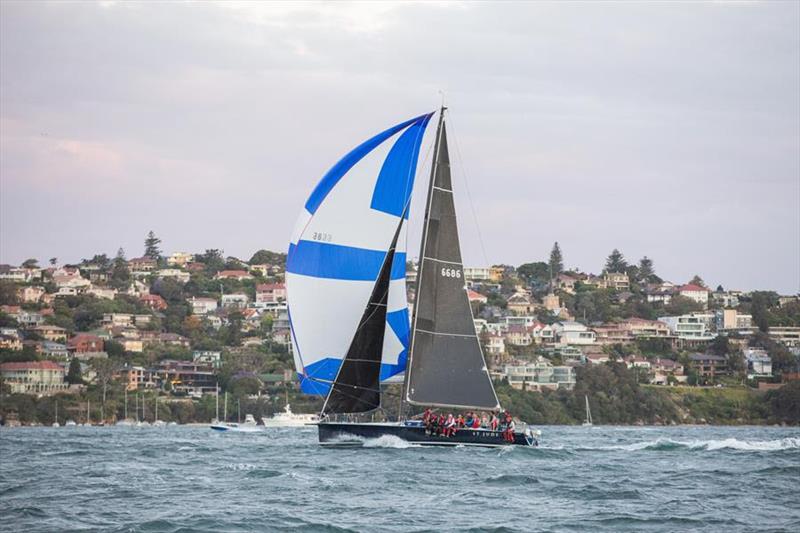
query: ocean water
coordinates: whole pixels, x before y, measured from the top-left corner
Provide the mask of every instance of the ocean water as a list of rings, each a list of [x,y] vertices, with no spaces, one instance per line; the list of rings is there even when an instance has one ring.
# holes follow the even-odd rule
[[[257,531],[261,530],[378,531],[800,531],[800,432],[799,428],[729,427],[595,427],[543,427],[542,446],[536,449],[421,448],[390,439],[367,441],[363,449],[327,449],[317,445],[316,428],[276,429],[258,433],[218,433],[199,427],[133,428],[0,428],[0,531]]]

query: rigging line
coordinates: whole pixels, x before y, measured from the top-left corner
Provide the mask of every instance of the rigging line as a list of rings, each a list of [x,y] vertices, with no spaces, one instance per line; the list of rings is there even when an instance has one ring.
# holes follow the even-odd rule
[[[429,145],[424,158],[420,166],[419,164],[416,169],[415,184],[419,178],[419,174],[420,174],[427,163],[433,149],[435,142],[435,138]],[[405,245],[406,253],[408,253],[408,244],[409,236],[411,232],[411,227],[410,221],[407,226],[404,239],[405,239]],[[409,207],[411,199],[409,195]],[[409,222],[411,219],[409,211]],[[413,190],[412,193],[413,196]]]
[[[452,118],[450,118],[451,128],[453,132],[453,137],[459,162],[461,167],[464,184],[477,232],[479,242],[485,263],[487,266],[491,266],[486,251],[477,215],[470,191],[466,170],[461,153],[457,135],[455,133],[455,129]]]

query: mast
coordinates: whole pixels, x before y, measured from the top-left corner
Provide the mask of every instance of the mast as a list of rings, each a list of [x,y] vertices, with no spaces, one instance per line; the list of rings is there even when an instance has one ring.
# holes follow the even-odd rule
[[[224,422],[227,423],[227,400],[228,394],[227,389],[224,395],[224,415],[223,413]]]
[[[127,384],[124,390],[124,419],[127,420],[128,418],[128,409],[127,390]]]
[[[219,422],[219,386],[217,382],[215,389],[215,393],[216,413],[216,421]]]

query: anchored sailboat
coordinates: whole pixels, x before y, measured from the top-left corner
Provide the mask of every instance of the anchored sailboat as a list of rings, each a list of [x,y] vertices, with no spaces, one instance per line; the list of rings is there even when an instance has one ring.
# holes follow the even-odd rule
[[[346,155],[322,179],[307,202],[292,239],[287,259],[286,281],[295,361],[303,392],[326,395],[319,425],[319,442],[340,444],[388,435],[419,444],[501,446],[513,444],[532,445],[537,443],[534,433],[524,425],[510,436],[489,428],[461,429],[450,436],[436,435],[414,420],[385,423],[333,422],[333,415],[367,413],[381,406],[381,384],[404,371],[403,400],[410,405],[491,411],[501,410],[476,333],[465,285],[452,186],[444,107],[439,116],[425,212],[413,316],[409,325],[405,286],[405,232],[421,140],[433,112],[400,124],[370,139]],[[383,143],[396,136],[391,148]]]
[[[588,400],[588,395],[585,395],[585,406],[586,412],[585,419],[582,425],[585,426],[592,426],[593,424],[591,413]]]

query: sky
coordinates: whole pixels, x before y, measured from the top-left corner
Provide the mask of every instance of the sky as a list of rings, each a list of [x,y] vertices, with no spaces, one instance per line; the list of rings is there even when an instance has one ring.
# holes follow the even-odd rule
[[[216,249],[247,260],[256,249],[285,250],[296,219],[311,189],[332,164],[357,144],[392,125],[439,107],[444,93],[465,264],[472,266],[545,260],[555,240],[560,243],[566,266],[597,273],[614,247],[634,263],[645,255],[653,259],[657,274],[678,283],[698,274],[712,287],[800,291],[800,2],[620,3],[242,3],[0,2],[0,263],[17,264],[29,257],[68,263],[123,248],[129,258],[141,256],[146,232],[154,230],[165,252]],[[412,205],[410,255],[417,248],[424,188],[418,185]],[[430,127],[422,148],[423,160],[436,129]],[[423,164],[417,184],[428,180]]]

